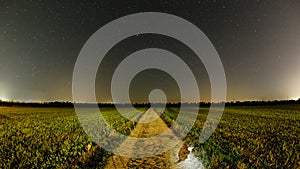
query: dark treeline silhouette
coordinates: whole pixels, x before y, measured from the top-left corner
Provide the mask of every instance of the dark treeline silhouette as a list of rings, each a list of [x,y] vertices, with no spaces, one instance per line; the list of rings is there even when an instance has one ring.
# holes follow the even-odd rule
[[[256,106],[273,105],[282,105],[295,104],[299,104],[300,102],[300,98],[297,100],[280,100],[264,101],[246,101],[240,102],[242,101],[228,102],[227,101],[226,106]]]
[[[73,103],[69,102],[57,102],[59,101],[51,102],[44,102],[40,103],[36,102],[28,102],[30,103],[25,102],[9,101],[1,101],[0,99],[0,106],[15,107],[73,107]]]
[[[59,101],[51,102],[41,102],[43,103],[34,102],[26,103],[28,102],[7,101],[1,101],[0,99],[0,106],[15,107],[74,107],[74,103],[75,104],[81,107],[90,107],[96,104],[86,103],[82,103],[62,102],[57,102]],[[225,105],[228,106],[260,106],[269,105],[300,104],[300,98],[297,100],[283,100],[261,101],[244,101],[226,102]],[[168,107],[178,107],[182,106],[189,107],[187,106],[194,107],[192,106],[208,107],[212,105],[216,106],[225,104],[223,103],[225,102],[217,103],[204,102],[196,103],[182,103],[179,102],[175,103],[169,103],[165,104],[161,103],[133,103],[132,106],[137,107],[148,107],[152,106],[157,107],[164,107],[165,105]],[[116,107],[116,105],[119,107],[128,107],[132,104],[127,103],[123,103],[123,104],[119,103],[115,104],[111,103],[98,103],[97,106],[102,107]]]

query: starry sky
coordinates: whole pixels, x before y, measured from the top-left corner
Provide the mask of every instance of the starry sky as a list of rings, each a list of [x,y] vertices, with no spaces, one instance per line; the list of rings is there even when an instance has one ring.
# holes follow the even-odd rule
[[[202,30],[210,40],[219,54],[225,70],[228,90],[227,100],[261,100],[284,99],[295,99],[300,97],[300,27],[300,1],[276,0],[244,0],[238,1],[234,0],[222,1],[212,0],[206,1],[202,0],[182,1],[157,1],[129,0],[115,1],[111,0],[99,1],[62,1],[54,0],[44,1],[0,0],[0,99],[5,100],[34,101],[72,101],[72,76],[75,63],[81,48],[91,35],[104,25],[122,16],[139,12],[163,12],[179,16],[194,24]],[[98,71],[96,82],[96,93],[98,101],[107,102],[111,101],[108,93],[110,78],[115,68],[125,56],[136,50],[149,47],[157,47],[172,50],[183,58],[187,56],[191,56],[194,54],[180,42],[170,38],[157,35],[148,35],[132,36],[115,45],[107,54],[102,64],[103,69]],[[165,91],[169,101],[176,101],[180,94],[173,78],[163,72],[156,70],[147,70],[138,74],[132,82],[129,93],[133,101],[146,101],[150,91],[155,88],[160,88]],[[185,59],[197,77],[202,100],[207,101],[210,97],[210,86],[207,73],[201,61]]]

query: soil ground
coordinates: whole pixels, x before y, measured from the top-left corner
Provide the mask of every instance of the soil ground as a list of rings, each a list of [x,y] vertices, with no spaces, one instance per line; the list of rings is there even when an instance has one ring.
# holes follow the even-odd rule
[[[142,168],[174,168],[174,164],[178,161],[178,156],[175,162],[170,159],[174,159],[174,153],[170,152],[173,150],[169,150],[161,154],[152,157],[140,158],[129,158],[116,155],[111,156],[106,165],[105,169]],[[169,130],[167,124],[163,121],[155,110],[150,108],[144,114],[140,119],[143,123],[137,123],[135,129],[131,132],[130,136],[138,138],[146,138],[155,136]],[[133,150],[139,151],[142,153],[145,151],[159,151],[159,149],[155,150],[155,147],[150,145],[157,144],[153,142],[161,140],[145,141],[138,141],[136,142],[130,141],[127,139],[120,145],[119,149],[123,151],[135,151]],[[176,136],[171,132],[170,133],[169,138]],[[182,158],[183,158],[188,155],[182,155]],[[135,150],[138,146],[139,150]],[[182,151],[188,153],[188,152],[189,151]],[[181,147],[187,147],[186,145]]]

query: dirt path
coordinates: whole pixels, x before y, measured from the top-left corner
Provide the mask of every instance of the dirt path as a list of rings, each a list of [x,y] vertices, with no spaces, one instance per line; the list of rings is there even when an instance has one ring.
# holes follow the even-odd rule
[[[108,161],[104,169],[110,169],[143,168],[172,168],[171,156],[171,152],[168,151],[163,154],[145,158],[128,158],[116,155],[113,155]],[[144,114],[139,120],[139,122],[135,128],[130,135],[132,137],[142,138],[146,138],[154,136],[162,133],[170,129],[168,127],[166,124],[153,109],[148,109]],[[117,150],[124,151],[140,151],[141,153],[145,152],[154,152],[159,151],[162,147],[155,147],[151,145],[158,143],[161,144],[160,140],[155,139],[152,141],[140,141],[133,142],[132,140],[126,139],[120,146]],[[174,138],[175,136],[172,131],[165,137]],[[138,150],[135,148],[138,147]]]

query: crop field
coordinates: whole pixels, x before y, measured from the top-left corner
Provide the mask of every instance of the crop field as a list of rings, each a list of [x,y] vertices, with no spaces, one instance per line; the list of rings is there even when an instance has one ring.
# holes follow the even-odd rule
[[[136,168],[139,166],[145,168],[172,168],[172,164],[168,162],[168,153],[151,157],[139,159],[134,159],[119,157],[107,151],[100,147],[90,139],[81,126],[73,108],[41,108],[19,107],[0,107],[0,168],[113,168],[117,168],[122,165],[122,168]],[[208,108],[204,107],[199,109],[199,113],[193,127],[183,142],[188,145],[194,147],[193,153],[203,164],[207,168],[300,168],[300,105],[294,105],[254,106],[230,106],[226,107],[221,120],[216,130],[208,141],[202,144],[199,143],[199,135],[207,116]],[[149,114],[143,112],[147,112],[147,108],[141,108],[136,112],[128,111],[127,117],[131,117],[129,120],[122,116],[116,109],[110,108],[101,108],[102,114],[108,124],[118,132],[127,135],[138,137],[148,137],[154,135],[154,132],[162,132],[158,130],[151,132],[151,127],[158,127],[162,130],[173,125],[178,113],[178,108],[172,107],[168,107],[162,113],[159,119],[154,121],[149,124],[141,124],[133,121],[137,118],[150,118]],[[185,122],[189,122],[189,110],[185,111]],[[114,137],[113,133],[104,133],[105,137]],[[92,113],[85,120],[93,119],[93,116],[98,115]],[[174,134],[180,134],[180,130],[176,131],[176,125]],[[128,149],[130,152],[130,145],[126,145]],[[191,107],[190,110],[198,108]],[[147,128],[146,132],[141,130]],[[180,123],[184,126],[184,122]]]
[[[200,158],[204,165],[210,168],[284,168],[300,168],[300,105],[289,105],[287,106],[270,106],[226,107],[221,120],[215,132],[210,139],[203,144],[199,144],[197,139],[199,136],[200,130],[206,117],[205,115],[208,110],[200,109],[197,121],[185,141],[189,144],[194,144],[196,156]]]

